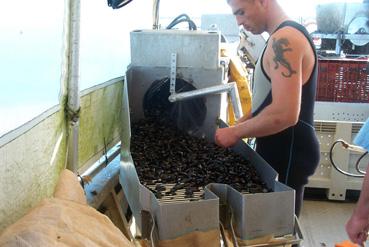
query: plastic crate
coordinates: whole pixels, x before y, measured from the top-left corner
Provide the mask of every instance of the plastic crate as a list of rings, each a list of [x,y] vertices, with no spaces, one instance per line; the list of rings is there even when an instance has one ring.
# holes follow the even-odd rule
[[[366,60],[332,59],[333,60],[319,60],[318,69],[318,79],[316,101],[342,102],[369,103],[369,62]]]

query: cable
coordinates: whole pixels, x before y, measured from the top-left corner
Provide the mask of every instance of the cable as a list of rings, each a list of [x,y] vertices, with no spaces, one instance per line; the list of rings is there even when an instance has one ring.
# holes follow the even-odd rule
[[[189,26],[189,30],[197,30],[196,24],[193,22],[187,14],[182,14],[178,16],[167,26],[166,30],[167,29],[171,29],[178,24],[182,22],[188,22]]]
[[[192,20],[180,20],[176,21],[171,27],[168,28],[167,26],[167,29],[170,29],[176,25],[183,22],[188,22],[189,26],[189,30],[197,30],[197,28],[195,24]]]
[[[341,143],[344,147],[347,147],[347,143],[340,139],[336,141],[332,144],[332,145],[330,149],[330,153],[329,155],[330,161],[333,167],[339,172],[347,176],[354,177],[356,177],[361,178],[365,176],[365,172],[363,173],[363,171],[359,170],[359,168],[358,167],[361,160],[367,153],[368,155],[368,151],[363,154],[356,163],[356,170],[360,173],[362,173],[363,174],[355,174],[344,171],[341,169],[334,163],[333,158],[333,150],[335,146],[337,143]]]
[[[131,0],[108,0],[107,3],[108,1],[108,6],[113,8],[114,9],[122,8],[123,7],[133,1]]]
[[[191,18],[186,14],[181,14],[175,18],[168,26],[168,27],[173,23],[179,20],[179,19],[183,19],[183,17],[188,20]]]
[[[167,29],[170,29],[177,24],[177,22],[181,19],[186,20],[190,20],[189,16],[186,14],[181,14],[175,18],[167,27]]]
[[[367,173],[364,171],[360,170],[359,165],[363,157],[365,157],[368,153],[368,151],[364,153],[360,156],[355,165],[356,170],[360,173],[365,175]]]

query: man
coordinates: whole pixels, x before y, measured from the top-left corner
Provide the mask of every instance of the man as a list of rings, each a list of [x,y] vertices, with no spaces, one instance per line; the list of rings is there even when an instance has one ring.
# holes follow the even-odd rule
[[[251,116],[245,116],[234,126],[217,130],[215,136],[216,143],[223,147],[233,146],[239,139],[247,137],[256,137],[257,146],[256,151],[279,173],[279,180],[296,190],[295,213],[299,215],[303,198],[304,187],[308,181],[308,177],[314,173],[319,161],[319,146],[313,126],[313,116],[317,75],[317,58],[314,46],[304,27],[290,20],[279,5],[276,0],[227,0],[236,18],[238,24],[254,34],[260,34],[265,31],[269,33],[270,37],[255,67],[252,112]]]
[[[360,245],[363,246],[367,238],[369,229],[369,164],[368,164],[361,191],[359,199],[357,205],[352,214],[349,220],[346,224],[346,231],[351,241]],[[369,151],[369,117],[365,123],[356,136],[354,140],[355,144]]]
[[[369,228],[369,164],[368,164],[361,191],[359,199],[357,205],[352,214],[350,218],[346,224],[346,231],[350,239],[353,243],[360,244],[360,246],[364,246],[364,242],[367,240]]]

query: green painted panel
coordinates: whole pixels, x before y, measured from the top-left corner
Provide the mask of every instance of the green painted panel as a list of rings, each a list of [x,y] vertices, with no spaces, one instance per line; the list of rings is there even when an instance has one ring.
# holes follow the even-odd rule
[[[26,131],[20,133],[13,139],[0,147],[0,231],[20,218],[31,208],[37,204],[43,199],[52,195],[61,170],[65,168],[67,149],[67,127],[63,107],[46,115],[41,115],[35,119],[36,123],[32,126],[25,125]],[[88,90],[81,98],[80,127],[79,138],[79,163],[81,167],[104,150],[104,141],[108,146],[119,141],[121,127],[123,87],[123,80],[116,79]],[[7,134],[1,138],[8,138]]]
[[[123,80],[112,83],[109,83],[105,86],[95,90],[81,97],[80,125],[79,134],[79,154],[78,158],[79,162],[79,167],[83,166],[87,163],[92,163],[97,154],[101,154],[104,150],[104,144],[108,146],[119,141],[120,132],[122,123],[121,119],[122,115]]]
[[[6,227],[13,223],[25,214],[29,209],[33,207],[46,197],[50,197],[54,190],[60,171],[65,167],[66,147],[66,132],[64,120],[64,114],[61,109],[48,116],[41,116],[37,124],[28,130],[22,133],[13,140],[0,147],[0,232]]]

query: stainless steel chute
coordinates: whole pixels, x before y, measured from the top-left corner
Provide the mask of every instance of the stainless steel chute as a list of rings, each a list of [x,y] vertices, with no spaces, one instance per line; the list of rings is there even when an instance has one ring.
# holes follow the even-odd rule
[[[262,179],[273,191],[268,193],[242,194],[228,185],[222,184],[210,184],[204,188],[204,198],[196,201],[184,200],[175,198],[171,201],[159,199],[146,187],[140,183],[130,152],[130,116],[134,122],[144,118],[142,101],[147,90],[154,81],[168,76],[170,72],[170,64],[168,58],[173,53],[178,54],[176,70],[176,77],[191,82],[195,88],[206,88],[226,84],[226,64],[221,65],[220,58],[220,39],[219,34],[198,31],[150,30],[148,31],[131,32],[132,60],[127,72],[127,81],[125,87],[123,115],[127,122],[122,125],[128,129],[123,130],[120,181],[138,226],[142,231],[144,218],[141,212],[149,212],[154,219],[158,240],[165,240],[173,239],[191,232],[219,229],[221,205],[226,205],[231,208],[234,215],[234,224],[236,235],[241,239],[250,239],[268,234],[283,235],[294,233],[294,190],[276,181],[277,173],[257,154],[246,144],[241,141],[234,147],[234,151],[251,161],[252,165],[256,168]],[[223,94],[212,94],[206,96],[206,105],[207,109],[205,119],[198,132],[192,134],[205,137],[211,142],[220,119],[226,119],[227,97]]]

